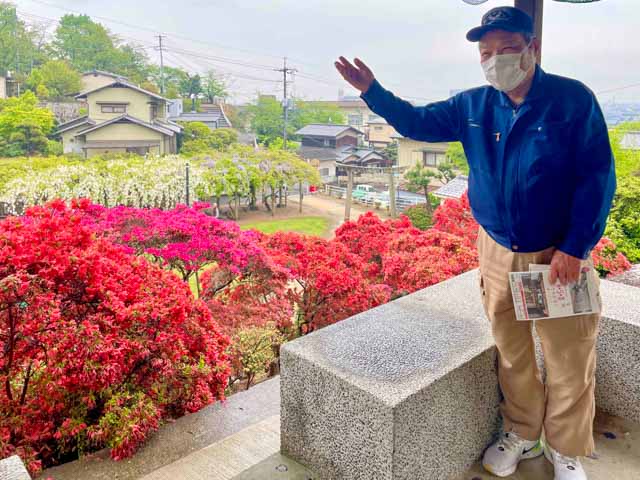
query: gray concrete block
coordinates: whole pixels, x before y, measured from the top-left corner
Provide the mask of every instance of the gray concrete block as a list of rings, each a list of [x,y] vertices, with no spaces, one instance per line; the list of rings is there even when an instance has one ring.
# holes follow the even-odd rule
[[[0,460],[0,480],[31,480],[31,478],[19,455],[14,455]]]
[[[499,430],[499,392],[495,370],[495,350],[488,320],[484,316],[477,287],[477,272],[473,271],[432,287],[365,312],[281,346],[281,452],[307,466],[322,479],[444,479],[463,472],[478,459],[483,450]]]
[[[640,288],[603,280],[601,288],[603,303],[603,315],[601,321],[597,349],[596,390],[596,403],[598,407],[610,413],[640,423]]]
[[[489,323],[480,305],[476,270],[363,313],[286,344],[281,349],[281,452],[307,466],[322,479],[445,479],[459,474],[480,457],[500,427],[498,408],[500,397],[495,370],[495,349]],[[596,399],[599,408],[632,421],[640,422],[640,288],[603,281],[600,286],[604,307],[599,336]],[[544,375],[539,339],[536,334],[538,363]]]

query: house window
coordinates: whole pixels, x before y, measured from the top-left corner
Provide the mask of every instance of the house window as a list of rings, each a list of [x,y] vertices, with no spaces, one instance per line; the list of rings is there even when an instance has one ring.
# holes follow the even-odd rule
[[[441,164],[445,161],[446,157],[444,153],[436,152],[423,152],[423,165],[433,167],[435,167]]]
[[[323,143],[325,147],[329,147],[333,145],[332,144],[331,139],[325,138],[323,142]]]
[[[368,114],[368,120],[369,122],[380,119],[381,117],[378,115],[374,114],[370,114],[369,116]]]
[[[374,130],[378,131],[382,131],[383,129],[383,127],[381,126],[376,126],[375,125]]]
[[[349,114],[348,117],[348,124],[355,127],[359,127],[362,126],[362,115],[360,114]]]
[[[126,113],[126,105],[122,104],[101,104],[101,112],[104,113]]]
[[[151,104],[150,107],[150,112],[151,120],[156,119],[158,116],[158,105],[156,104]]]
[[[321,176],[329,176],[329,168],[323,168],[319,169],[319,172]]]

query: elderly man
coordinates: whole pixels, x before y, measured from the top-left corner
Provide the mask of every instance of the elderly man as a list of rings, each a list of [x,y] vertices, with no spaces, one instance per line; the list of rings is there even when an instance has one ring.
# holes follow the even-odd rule
[[[417,107],[384,89],[361,59],[354,59],[355,66],[343,57],[334,64],[345,80],[362,92],[361,96],[372,110],[386,119],[400,134],[416,140],[432,142],[462,141],[469,164],[469,198],[473,215],[481,226],[478,237],[479,273],[482,300],[498,349],[498,375],[503,397],[500,407],[505,426],[500,438],[484,452],[483,466],[497,477],[514,473],[520,460],[544,455],[554,464],[555,480],[582,480],[587,478],[578,458],[594,452],[593,436],[595,364],[599,314],[536,320],[536,330],[541,339],[547,374],[544,385],[535,358],[531,321],[516,321],[508,279],[509,271],[527,271],[530,263],[551,265],[551,282],[576,282],[583,262],[593,268],[590,252],[602,235],[616,185],[614,163],[603,115],[593,92],[578,81],[544,72],[536,62],[539,45],[533,34],[532,19],[524,12],[512,7],[497,7],[484,14],[481,25],[467,32],[468,41],[478,42],[481,64],[489,85],[467,90],[443,101]]]

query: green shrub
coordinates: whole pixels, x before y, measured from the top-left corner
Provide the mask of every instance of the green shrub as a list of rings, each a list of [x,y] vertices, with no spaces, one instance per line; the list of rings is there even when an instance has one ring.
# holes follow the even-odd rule
[[[417,228],[421,230],[425,230],[431,227],[432,223],[432,217],[427,209],[425,204],[419,204],[412,206],[405,210],[404,214],[408,216],[412,224]]]

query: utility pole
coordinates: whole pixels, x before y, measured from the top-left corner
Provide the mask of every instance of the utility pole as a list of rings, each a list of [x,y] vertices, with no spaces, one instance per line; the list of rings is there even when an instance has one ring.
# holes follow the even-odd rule
[[[284,116],[283,141],[283,146],[285,150],[287,147],[287,134],[288,112],[287,84],[287,74],[292,74],[298,70],[287,67],[287,60],[284,56],[284,63],[282,69],[275,69],[275,71],[283,72],[284,88],[283,100]]]
[[[160,34],[157,37],[159,41],[159,45],[158,47],[160,55],[160,74],[161,80],[160,91],[164,96],[165,86],[164,74],[163,53],[163,46],[162,41],[164,37],[164,36]]]

